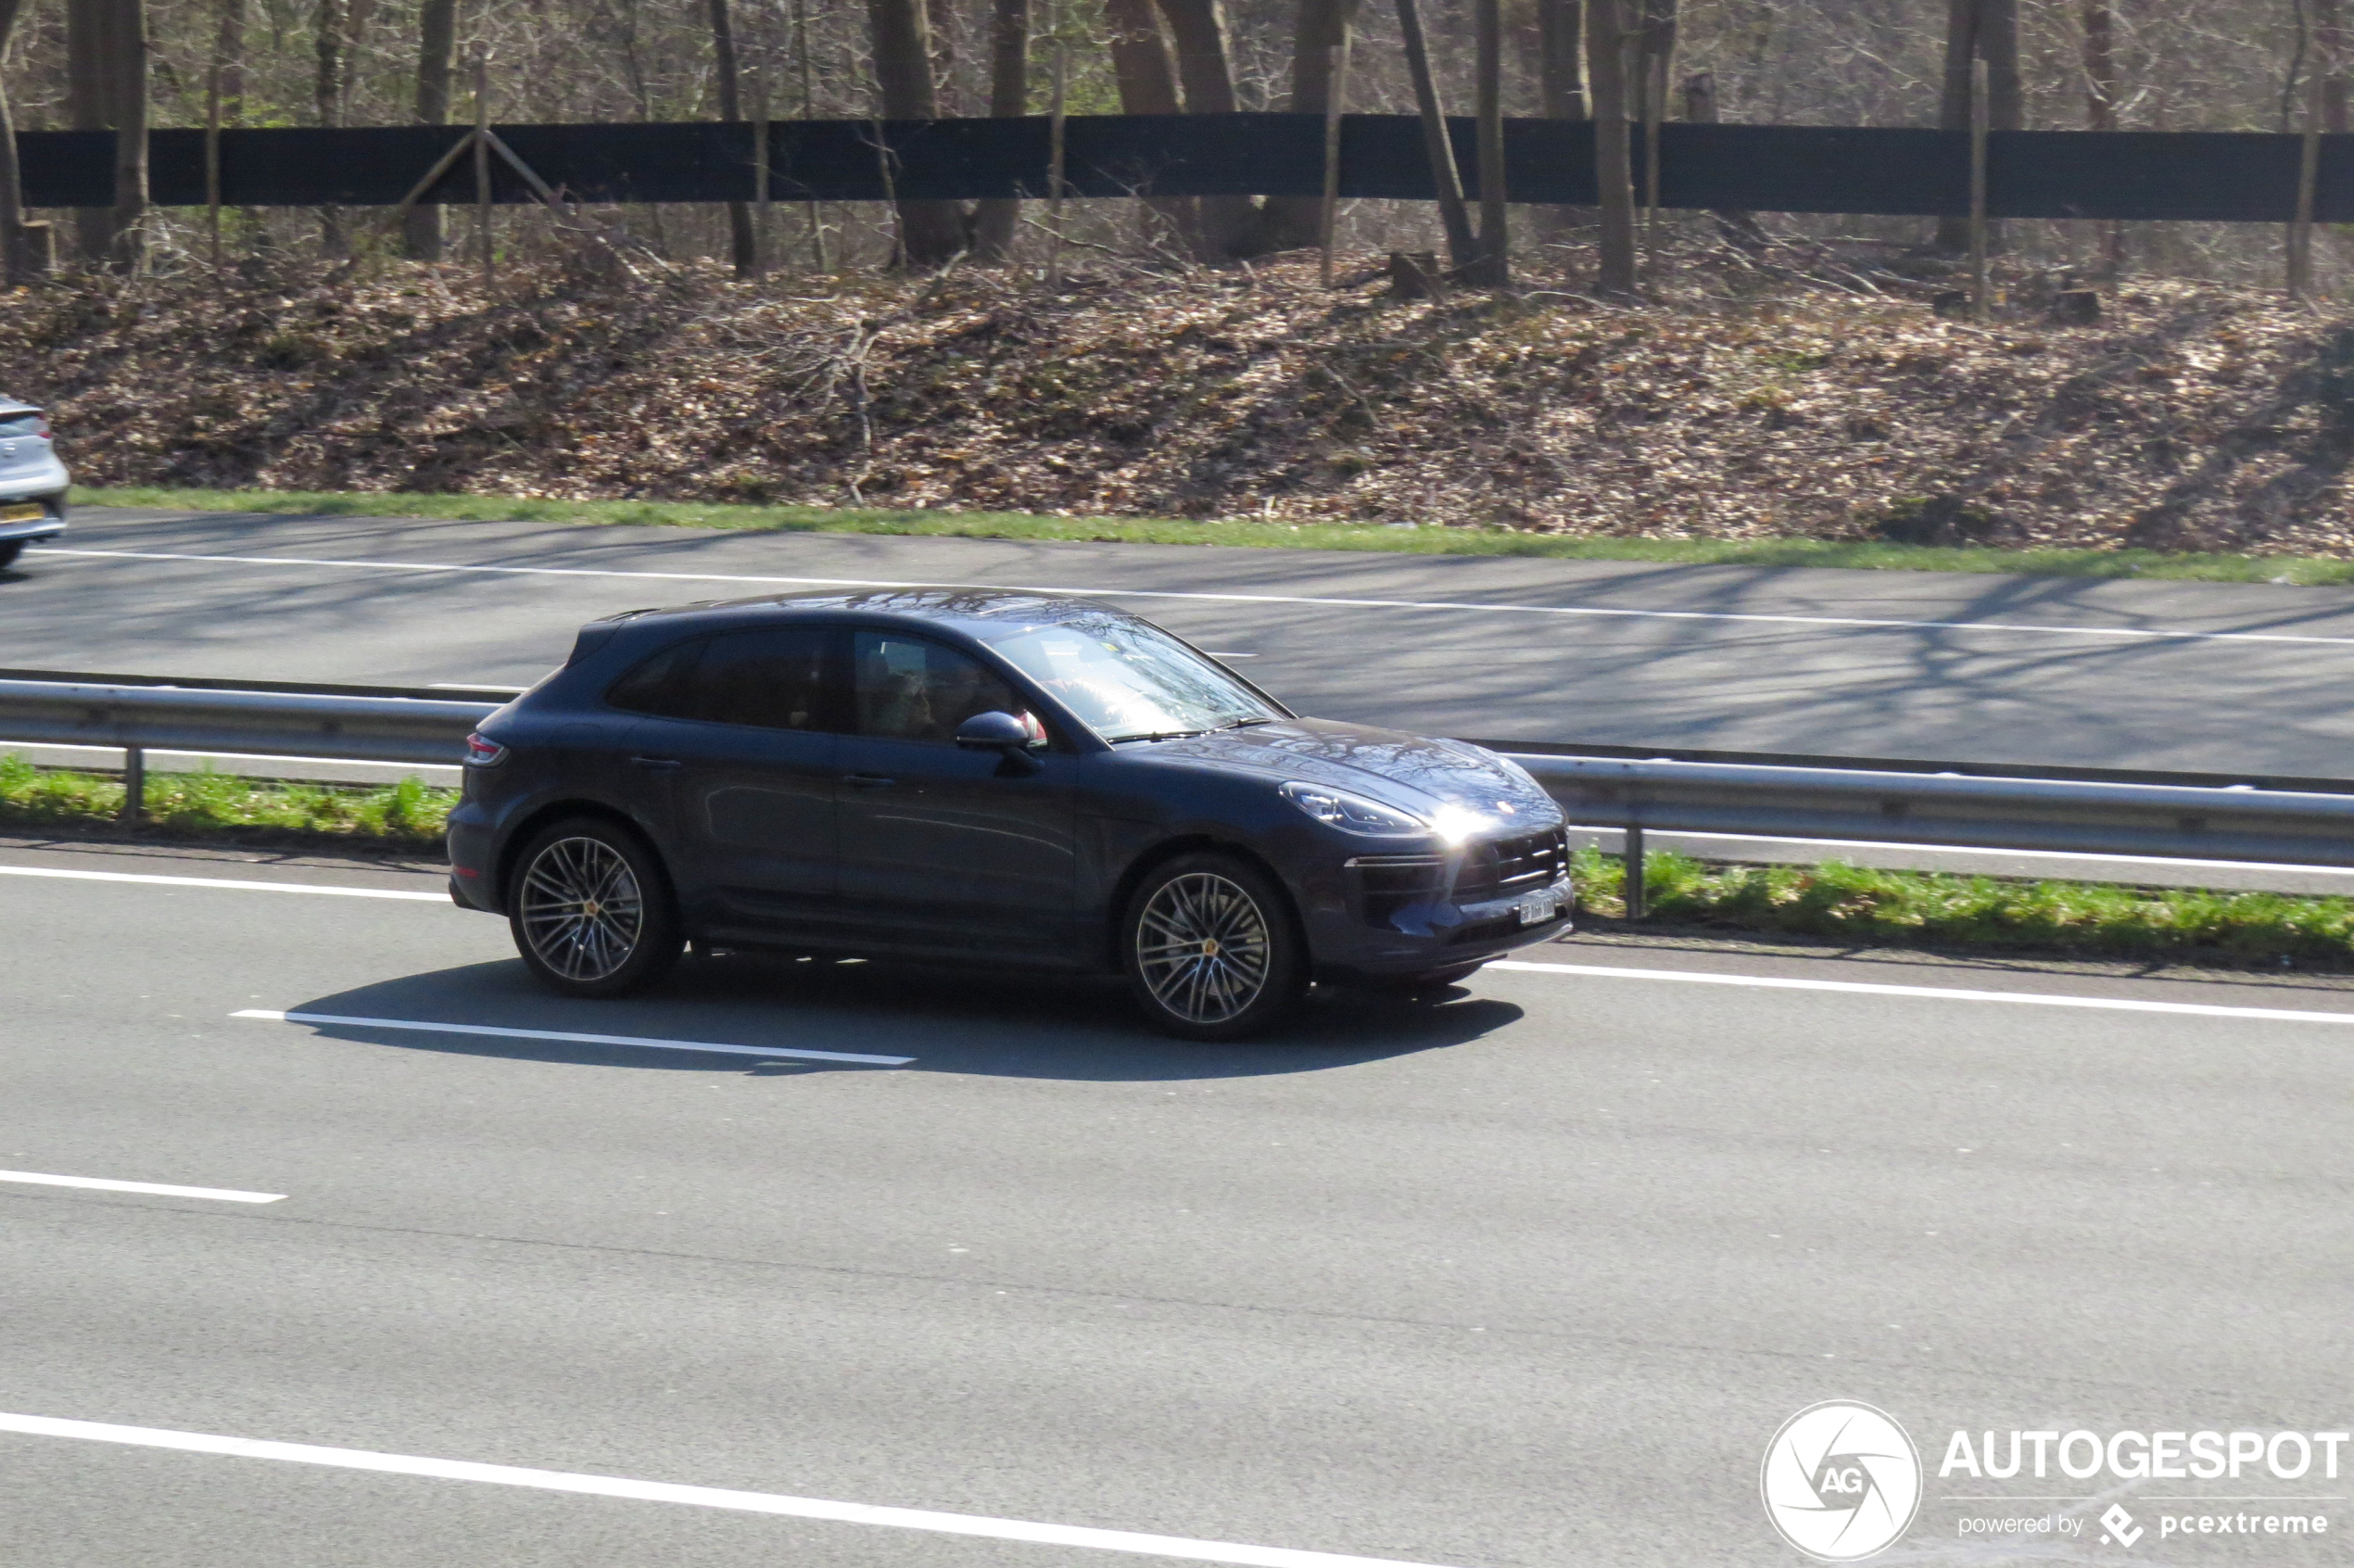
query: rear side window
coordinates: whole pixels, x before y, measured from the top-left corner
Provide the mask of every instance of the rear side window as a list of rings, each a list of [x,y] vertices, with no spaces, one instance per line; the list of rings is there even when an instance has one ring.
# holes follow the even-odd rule
[[[607,692],[607,702],[628,712],[776,729],[838,731],[836,684],[830,677],[832,635],[823,626],[792,626],[723,634],[682,643],[655,654],[629,672]]]
[[[39,434],[41,416],[37,413],[0,414],[0,439],[9,439],[33,437]]]

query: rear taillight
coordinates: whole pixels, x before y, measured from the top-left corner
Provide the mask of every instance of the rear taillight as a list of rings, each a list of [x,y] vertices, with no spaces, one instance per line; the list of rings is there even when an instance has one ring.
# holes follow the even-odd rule
[[[504,761],[508,754],[508,748],[487,739],[477,733],[469,735],[466,740],[467,755],[465,759],[467,765],[484,767],[494,766]]]

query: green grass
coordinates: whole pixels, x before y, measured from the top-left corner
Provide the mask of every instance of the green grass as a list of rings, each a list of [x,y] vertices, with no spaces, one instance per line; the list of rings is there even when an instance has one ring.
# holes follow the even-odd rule
[[[1835,863],[1799,866],[1711,866],[1670,852],[1646,855],[1645,887],[1652,920],[1664,924],[1831,938],[1864,944],[2178,961],[2224,967],[2354,967],[2354,899],[2232,892],[1881,870]],[[1581,909],[1604,917],[1624,917],[1624,866],[1588,848],[1575,857]]]
[[[2127,550],[1939,548],[1867,540],[1722,540],[1572,537],[1489,528],[1073,517],[1040,514],[748,505],[692,502],[567,500],[456,495],[193,489],[132,487],[75,489],[78,504],[308,515],[396,516],[461,521],[508,521],[687,526],[760,531],[1209,545],[1778,567],[1810,567],[2327,585],[2354,583],[2354,562],[2307,557]]]
[[[1714,866],[1670,853],[1646,857],[1651,921],[1664,926],[1830,938],[1856,944],[2175,961],[2215,966],[2354,969],[2354,900],[2002,879],[1869,869],[1836,863],[1806,866]],[[180,839],[438,852],[446,818],[459,793],[411,778],[390,786],[343,786],[259,780],[206,770],[148,776],[148,833]],[[116,830],[124,792],[120,778],[39,767],[19,755],[0,756],[0,828]],[[1580,912],[1605,920],[1624,917],[1623,863],[1588,848],[1575,857]]]
[[[146,783],[146,809],[152,830],[188,838],[283,842],[299,841],[430,852],[438,851],[448,813],[459,798],[456,790],[432,787],[414,776],[386,786],[345,786],[250,779],[207,769],[190,773],[149,773]],[[0,826],[48,828],[113,828],[119,823],[125,790],[119,777],[39,767],[19,755],[0,756]]]

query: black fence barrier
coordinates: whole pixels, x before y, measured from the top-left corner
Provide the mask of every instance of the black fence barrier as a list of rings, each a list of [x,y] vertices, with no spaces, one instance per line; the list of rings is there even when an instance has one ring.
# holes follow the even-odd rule
[[[1994,217],[2284,222],[2292,213],[2299,155],[2297,136],[2261,133],[2006,132],[1989,138],[1989,210]],[[1967,134],[1930,130],[1671,123],[1662,127],[1662,203],[1675,209],[1930,216],[1967,210]],[[778,121],[772,127],[773,196],[780,200],[962,199],[1045,194],[1049,122],[1031,118],[918,122]],[[1318,195],[1322,183],[1322,118],[1309,114],[1076,117],[1068,121],[1068,176],[1077,196]],[[696,123],[499,126],[499,133],[545,179],[575,199],[601,202],[708,202],[749,197],[753,178],[750,126]],[[232,129],[221,133],[222,198],[235,206],[392,206],[403,196],[463,128]],[[1516,120],[1506,123],[1508,195],[1516,202],[1586,205],[1594,201],[1590,121]],[[1342,125],[1342,195],[1425,201],[1433,196],[1416,120],[1407,116],[1350,115]],[[18,135],[30,207],[95,207],[110,203],[112,132],[29,132]],[[163,129],[150,134],[153,198],[163,207],[203,204],[202,132]],[[2315,218],[2354,222],[2354,136],[2322,137]],[[452,204],[474,199],[471,159],[464,159],[428,196]],[[493,199],[509,205],[531,199],[521,181],[494,162]],[[1475,185],[1473,121],[1451,121],[1460,166]]]

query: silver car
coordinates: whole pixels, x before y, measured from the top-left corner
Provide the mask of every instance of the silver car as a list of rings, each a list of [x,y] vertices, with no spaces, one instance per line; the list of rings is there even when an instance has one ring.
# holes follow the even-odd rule
[[[49,426],[40,409],[0,394],[0,570],[12,565],[28,544],[62,536],[67,526],[67,495],[71,478],[55,453]]]

